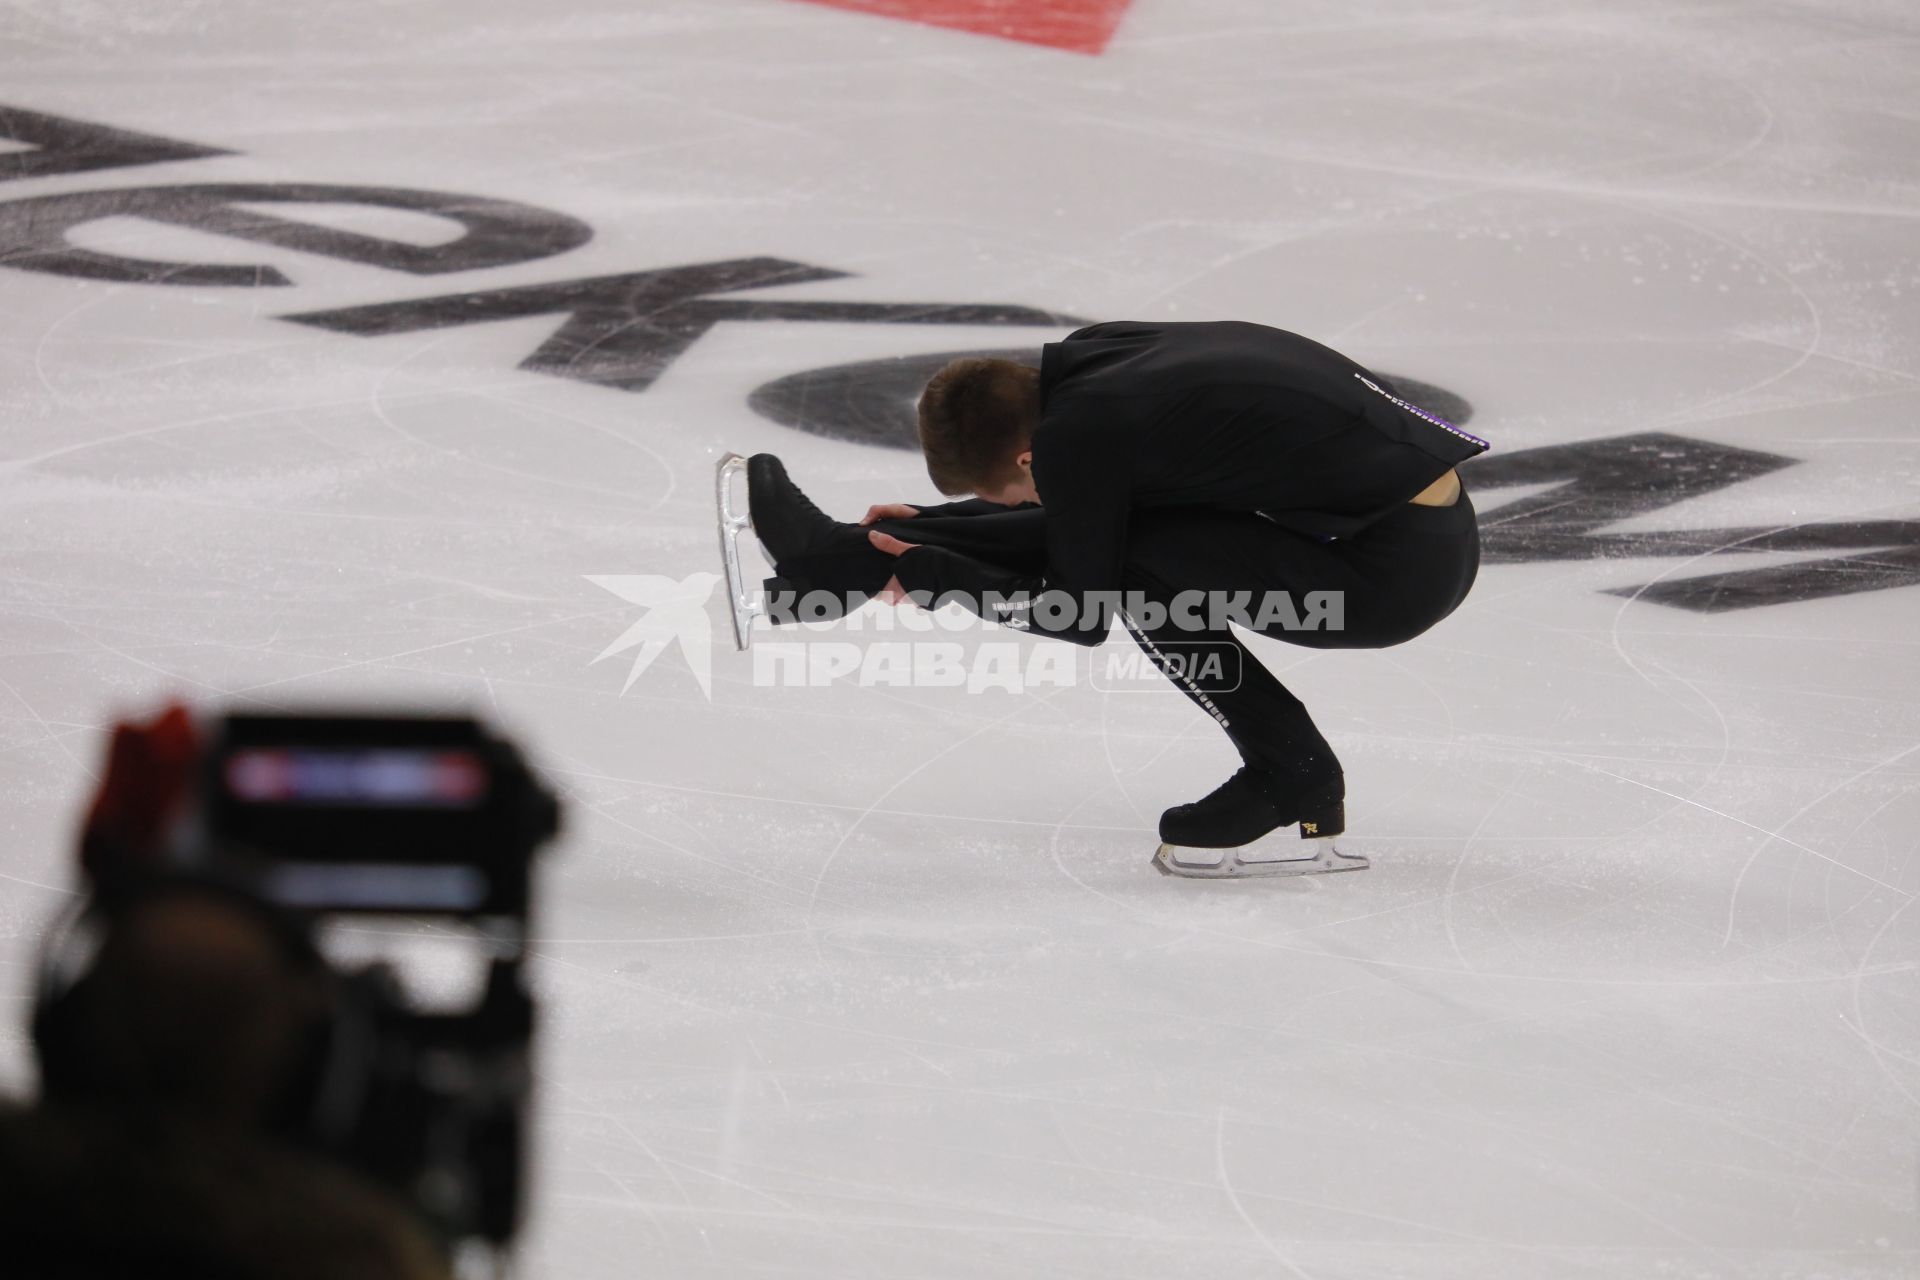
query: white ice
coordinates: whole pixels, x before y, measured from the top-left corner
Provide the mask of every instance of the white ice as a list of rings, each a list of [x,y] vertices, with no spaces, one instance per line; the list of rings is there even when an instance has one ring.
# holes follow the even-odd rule
[[[0,275],[0,723],[6,1080],[24,1085],[31,940],[74,891],[70,841],[111,719],[174,695],[248,709],[387,700],[477,709],[523,736],[570,806],[545,878],[542,1162],[526,1270],[536,1277],[1419,1277],[1901,1277],[1920,1267],[1920,715],[1915,586],[1705,615],[1602,592],[1790,558],[1782,555],[1489,565],[1460,613],[1404,649],[1332,655],[1260,645],[1344,754],[1363,875],[1226,885],[1167,881],[1148,867],[1158,810],[1209,790],[1233,765],[1212,724],[1174,694],[757,687],[713,602],[711,699],[673,651],[622,692],[628,660],[590,661],[640,615],[587,577],[715,571],[709,476],[721,451],[775,450],[830,509],[930,496],[914,455],[804,436],[754,415],[746,395],[774,377],[853,360],[1056,338],[1063,330],[731,322],[716,328],[643,395],[517,370],[552,318],[365,339],[276,320],[294,312],[767,254],[853,273],[756,297],[1020,303],[1094,318],[1245,318],[1287,327],[1468,397],[1496,452],[1658,429],[1801,461],[1634,523],[1666,530],[1920,516],[1920,13],[1903,0],[1343,0],[1138,0],[1106,55],[1092,58],[789,0],[108,5],[0,3],[0,102],[228,149],[219,157],[0,183],[0,199],[164,183],[325,182],[452,191],[528,202],[586,220],[596,236],[564,257],[447,277],[415,277],[123,218],[74,232],[100,252],[279,265],[291,288],[113,285],[9,269]],[[313,219],[430,243],[445,226],[344,208]]]

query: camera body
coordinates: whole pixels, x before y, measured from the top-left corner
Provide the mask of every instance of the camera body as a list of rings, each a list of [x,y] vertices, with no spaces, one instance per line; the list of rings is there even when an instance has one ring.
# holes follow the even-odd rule
[[[185,887],[217,892],[261,914],[293,957],[325,981],[327,1013],[289,1091],[279,1135],[376,1179],[414,1207],[441,1239],[505,1245],[517,1230],[523,1205],[536,1009],[526,984],[533,854],[559,830],[558,804],[513,747],[473,719],[430,716],[245,714],[194,727],[191,750],[168,795],[140,783],[166,770],[125,762],[117,748],[102,792],[141,795],[142,822],[101,823],[99,801],[84,845],[94,891],[81,923],[49,954],[35,1016],[35,1038],[47,1092],[111,1098],[115,1082],[95,1078],[73,1042],[87,1009],[80,934],[107,929],[152,896]],[[476,953],[485,973],[477,996],[461,1008],[422,1010],[386,962],[345,970],[322,957],[317,930],[336,919],[379,915],[420,919],[439,936],[455,936]]]

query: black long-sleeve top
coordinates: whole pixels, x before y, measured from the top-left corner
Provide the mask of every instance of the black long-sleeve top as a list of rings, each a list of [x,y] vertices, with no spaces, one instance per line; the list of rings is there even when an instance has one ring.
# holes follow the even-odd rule
[[[1325,346],[1285,331],[1244,322],[1168,323],[1112,322],[1090,326],[1042,349],[1042,419],[1032,439],[1034,484],[1046,513],[1047,569],[1042,580],[1022,578],[942,548],[920,546],[900,557],[901,584],[934,592],[1067,592],[1076,598],[1071,625],[1047,626],[1044,610],[1000,612],[1000,620],[1090,646],[1102,642],[1111,626],[1110,598],[1122,590],[1129,516],[1136,509],[1187,506],[1260,513],[1281,527],[1324,540],[1349,537],[1408,501],[1454,466],[1487,449],[1486,442],[1401,399],[1385,380]],[[982,504],[964,503],[934,510],[956,514]]]

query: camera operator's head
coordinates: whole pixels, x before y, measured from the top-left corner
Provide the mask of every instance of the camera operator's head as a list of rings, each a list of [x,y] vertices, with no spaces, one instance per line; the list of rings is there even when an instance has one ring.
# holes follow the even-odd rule
[[[90,967],[58,1001],[44,1010],[38,1032],[45,1091],[50,1099],[104,1106],[128,1116],[168,1114],[202,1123],[266,1130],[279,1127],[324,1024],[329,990],[326,972],[291,926],[232,893],[184,882],[161,885],[116,903],[82,926],[99,933]]]
[[[322,1025],[328,977],[297,921],[253,896],[203,876],[192,879],[174,865],[181,830],[191,819],[203,756],[201,733],[185,708],[173,705],[150,721],[119,723],[109,741],[105,771],[81,832],[81,861],[94,895],[68,935],[55,941],[34,1029],[48,1097],[108,1107],[124,1115],[176,1114],[207,1123],[261,1128],[278,1121],[302,1060]]]
[[[404,1201],[333,1160],[317,1158],[300,1140],[301,1117],[332,999],[329,976],[292,922],[231,891],[208,884],[164,879],[94,904],[60,940],[54,961],[85,964],[74,980],[43,994],[33,1028],[42,1071],[42,1106],[31,1110],[0,1109],[0,1199],[8,1208],[9,1262],[22,1280],[99,1280],[130,1275],[277,1280],[448,1280],[443,1251]]]

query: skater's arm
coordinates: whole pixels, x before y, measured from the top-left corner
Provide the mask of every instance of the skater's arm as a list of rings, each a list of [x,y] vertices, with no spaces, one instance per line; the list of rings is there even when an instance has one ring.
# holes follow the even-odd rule
[[[993,502],[983,498],[972,498],[958,501],[917,507],[900,503],[879,504],[873,505],[859,523],[863,525],[870,525],[880,520],[913,518],[917,516],[934,517],[988,515],[1024,509],[1034,505],[1025,503],[1010,505]]]
[[[1017,508],[993,502],[983,498],[971,498],[920,508],[918,513],[923,516],[972,516],[999,513]]]
[[[1047,562],[1043,590],[1028,618],[1027,629],[1085,646],[1100,645],[1109,635],[1122,588],[1132,491],[1131,461],[1115,434],[1102,432],[1094,420],[1082,416],[1058,423],[1037,439],[1032,468],[1046,510]]]

